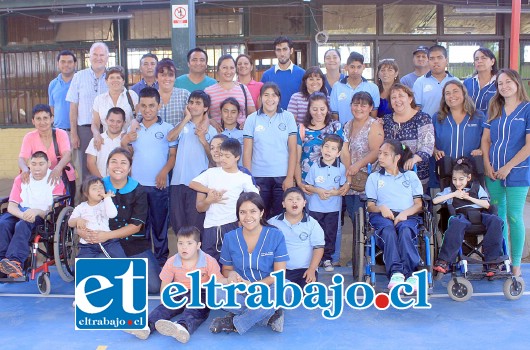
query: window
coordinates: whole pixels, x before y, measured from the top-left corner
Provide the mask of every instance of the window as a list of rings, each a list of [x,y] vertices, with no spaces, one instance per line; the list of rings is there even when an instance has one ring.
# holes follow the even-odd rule
[[[323,5],[323,24],[324,30],[328,32],[328,34],[376,34],[376,5]]]
[[[303,6],[297,5],[293,6],[283,5],[281,7],[275,6],[255,8],[250,8],[250,35],[271,35],[275,36],[284,35],[300,35],[305,34],[305,22]]]
[[[197,9],[196,24],[198,38],[199,37],[237,36],[243,36],[243,8],[234,8],[227,9],[219,8],[215,8],[213,9]]]
[[[440,44],[448,49],[448,57],[449,61],[448,66],[448,71],[453,75],[461,79],[464,79],[473,75],[475,71],[473,53],[480,47],[490,48],[497,58],[499,57],[499,46],[498,42],[446,42]]]
[[[167,39],[171,38],[171,32],[170,9],[146,10],[131,11],[134,16],[129,22],[129,39]]]
[[[496,24],[496,14],[471,14],[457,13],[454,6],[444,6],[444,34],[495,34]]]
[[[436,5],[401,5],[384,5],[383,10],[384,34],[436,34]]]

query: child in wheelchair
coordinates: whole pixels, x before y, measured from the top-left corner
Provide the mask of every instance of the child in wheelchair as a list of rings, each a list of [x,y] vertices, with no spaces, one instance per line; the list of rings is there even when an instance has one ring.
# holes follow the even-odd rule
[[[455,262],[464,238],[465,231],[469,229],[473,222],[483,223],[486,229],[482,244],[485,261],[496,261],[502,256],[503,222],[501,218],[486,211],[490,206],[488,194],[478,181],[472,179],[473,165],[469,159],[462,157],[457,160],[452,171],[452,185],[436,195],[432,202],[436,204],[445,204],[452,205],[456,211],[456,215],[450,217],[438,258],[435,262],[433,270],[443,274],[448,273],[449,265]],[[497,263],[492,263],[487,266],[486,277],[493,277],[497,269]]]
[[[114,193],[109,190],[106,194],[102,179],[94,176],[88,176],[83,182],[81,189],[82,195],[86,200],[75,207],[68,221],[68,225],[73,228],[84,229],[95,231],[110,231],[109,224],[109,219],[116,217],[118,212],[116,207],[112,200]],[[108,258],[125,258],[126,255],[118,239],[108,240],[103,243],[91,244],[83,239],[80,239],[78,258],[95,258],[104,255]]]
[[[47,180],[50,174],[50,164],[47,154],[41,151],[36,151],[30,158],[28,164],[30,174],[28,183],[22,183],[21,174],[16,177],[9,197],[8,212],[3,214],[0,218],[0,271],[10,278],[18,278],[23,276],[24,263],[28,257],[28,243],[34,229],[44,221],[53,204],[53,196],[65,194],[65,188],[62,182],[54,185]]]
[[[418,214],[422,209],[423,187],[418,177],[414,171],[407,171],[403,170],[404,165],[412,156],[410,149],[396,140],[385,140],[379,151],[378,159],[381,170],[369,175],[366,185],[367,207],[370,224],[374,227],[377,246],[382,249],[386,272],[390,280],[387,288],[392,289],[395,285],[406,282],[412,285],[416,292],[418,287],[418,278],[412,275],[418,266],[421,259],[415,244],[422,218]]]

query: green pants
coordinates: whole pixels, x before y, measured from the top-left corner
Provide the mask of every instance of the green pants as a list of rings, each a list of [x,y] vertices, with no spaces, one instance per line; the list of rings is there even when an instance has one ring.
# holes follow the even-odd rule
[[[503,236],[508,244],[508,248],[512,261],[513,266],[520,266],[521,262],[525,238],[524,214],[524,207],[529,187],[503,187],[500,180],[494,181],[486,177],[486,184],[491,197],[491,204],[498,206],[498,214],[503,220],[505,224],[504,227]]]

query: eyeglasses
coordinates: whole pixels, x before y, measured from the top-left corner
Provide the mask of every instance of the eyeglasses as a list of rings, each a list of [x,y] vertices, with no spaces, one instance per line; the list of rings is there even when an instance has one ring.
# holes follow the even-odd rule
[[[93,84],[94,90],[97,94],[98,93],[99,85],[99,80],[98,78],[94,78],[94,82]]]

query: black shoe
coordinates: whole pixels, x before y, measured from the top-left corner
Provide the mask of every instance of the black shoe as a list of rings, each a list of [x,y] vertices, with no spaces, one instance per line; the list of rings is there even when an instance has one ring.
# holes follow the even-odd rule
[[[277,309],[273,315],[270,318],[268,322],[268,326],[270,326],[273,331],[278,332],[283,332],[284,320],[284,313],[283,309]]]
[[[218,317],[213,320],[209,328],[210,332],[215,333],[225,332],[228,333],[233,332],[237,332],[237,331],[233,323],[233,316],[227,316],[225,317]]]

